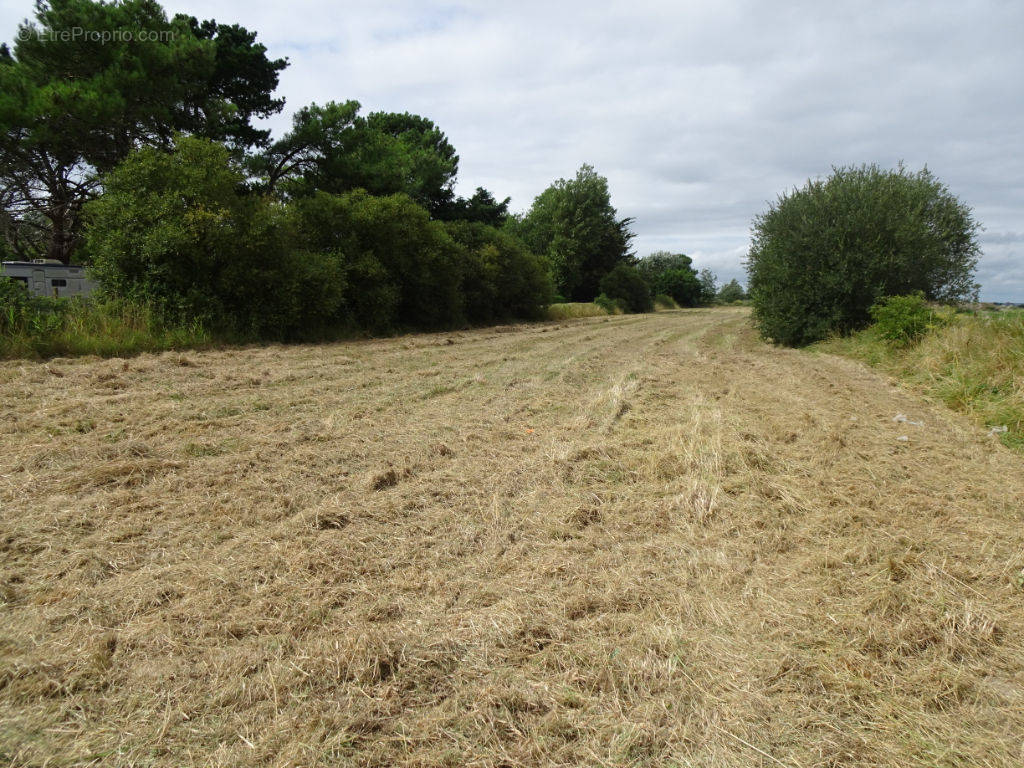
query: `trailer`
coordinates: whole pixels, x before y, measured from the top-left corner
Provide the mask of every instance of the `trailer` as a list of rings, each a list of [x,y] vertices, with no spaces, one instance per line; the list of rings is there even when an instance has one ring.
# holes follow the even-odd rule
[[[37,296],[59,298],[77,296],[89,296],[96,290],[97,284],[87,276],[85,267],[77,265],[66,265],[56,260],[48,259],[37,259],[30,261],[10,261],[0,262],[0,278],[8,278],[23,284],[28,292]]]

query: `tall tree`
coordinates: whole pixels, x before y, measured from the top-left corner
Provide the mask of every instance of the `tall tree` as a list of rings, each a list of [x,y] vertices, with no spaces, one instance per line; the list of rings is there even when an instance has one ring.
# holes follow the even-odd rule
[[[257,33],[235,24],[219,24],[214,20],[201,20],[180,14],[175,17],[177,23],[185,23],[197,40],[210,41],[214,44],[213,66],[207,71],[204,86],[190,93],[190,99],[181,105],[182,119],[177,129],[229,144],[237,148],[263,147],[269,144],[270,130],[254,128],[251,121],[255,118],[266,118],[281,111],[286,100],[272,96],[277,87],[280,73],[288,64],[287,59],[268,59],[265,46],[256,42]]]
[[[329,102],[322,106],[315,104],[301,108],[293,115],[291,131],[248,160],[249,169],[266,191],[288,196],[302,196],[329,185],[328,170],[337,156],[343,154],[352,136],[353,128],[360,106],[359,102],[351,100],[343,103]]]
[[[717,277],[713,271],[708,268],[700,269],[698,277],[701,287],[701,302],[710,304],[715,302],[717,295]]]
[[[429,119],[407,113],[376,112],[359,117],[360,104],[356,101],[305,106],[294,115],[292,130],[251,161],[251,169],[266,188],[288,197],[307,196],[315,192],[342,193],[362,188],[374,195],[406,194],[433,214],[453,203],[452,189],[458,166],[458,156],[442,131]]]
[[[637,270],[648,284],[655,295],[667,295],[682,306],[695,306],[701,303],[703,298],[703,289],[696,270],[692,266],[692,259],[684,254],[673,254],[667,251],[657,251],[637,261]]]
[[[176,131],[194,132],[230,142],[239,150],[267,139],[248,124],[251,119],[280,111],[281,102],[270,97],[285,60],[269,61],[251,33],[242,28],[198,22],[182,15],[170,21],[155,0],[124,0],[107,3],[88,0],[53,0],[37,4],[35,22],[21,25],[14,50],[0,52],[0,179],[3,233],[10,247],[22,257],[45,256],[67,262],[79,243],[82,205],[99,190],[99,176],[115,167],[132,149],[142,146],[169,146]]]
[[[915,174],[900,166],[893,170],[867,166],[835,168],[827,178],[809,180],[803,187],[784,194],[753,222],[752,242],[746,265],[754,319],[762,334],[778,343],[795,346],[810,343],[836,333],[848,333],[871,323],[870,308],[883,297],[921,292],[930,300],[964,300],[976,295],[974,276],[979,254],[978,233],[980,227],[970,208],[925,168]]]
[[[509,196],[499,203],[492,193],[479,186],[471,197],[465,198],[460,196],[438,206],[434,212],[436,218],[447,221],[465,221],[484,224],[494,227],[502,227],[509,218],[508,208],[511,201]]]
[[[597,173],[591,165],[583,165],[573,179],[559,179],[536,198],[529,212],[512,226],[534,252],[547,255],[552,266],[557,288],[560,294],[574,301],[590,301],[600,292],[600,280],[619,263],[632,263],[634,257],[629,244],[634,235],[630,230],[631,218],[618,218],[616,210],[611,204],[607,179]]]
[[[746,292],[741,284],[736,279],[732,279],[731,281],[722,286],[718,293],[717,298],[719,303],[725,304],[743,300],[747,298]]]

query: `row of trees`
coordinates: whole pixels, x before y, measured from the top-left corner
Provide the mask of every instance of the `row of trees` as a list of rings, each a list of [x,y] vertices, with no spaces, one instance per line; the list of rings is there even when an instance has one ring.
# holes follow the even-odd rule
[[[631,218],[619,216],[611,202],[607,179],[585,164],[573,178],[556,180],[522,215],[509,215],[509,202],[480,187],[467,199],[453,192],[460,158],[444,133],[430,119],[407,113],[364,113],[356,100],[309,105],[295,112],[291,129],[276,141],[253,121],[278,113],[285,103],[273,94],[287,60],[271,58],[249,29],[181,15],[170,18],[155,0],[53,0],[37,5],[35,20],[21,25],[13,50],[0,45],[0,234],[4,255],[26,259],[44,257],[90,264],[108,295],[148,303],[166,317],[261,336],[309,336],[340,325],[377,330],[399,327],[437,328],[534,316],[551,300],[591,301],[601,293],[633,312],[650,309],[652,296],[664,295],[687,307],[715,298],[714,275],[696,272],[687,256],[660,252],[638,261],[631,248]]]
[[[710,270],[696,270],[690,257],[661,250],[638,260],[630,247],[634,235],[630,228],[632,218],[620,218],[611,202],[607,179],[596,172],[592,166],[584,165],[572,179],[559,179],[538,196],[527,213],[509,219],[508,228],[523,240],[531,250],[545,256],[550,264],[558,295],[568,301],[590,301],[599,295],[618,301],[627,311],[640,312],[651,310],[654,296],[667,296],[681,306],[696,306],[725,300],[732,301],[746,298],[742,287],[734,280],[724,288],[725,296],[719,296],[714,275]]]
[[[91,255],[93,271],[109,293],[155,306],[164,316],[257,337],[309,338],[343,326],[382,331],[398,327],[439,328],[536,316],[551,299],[554,291],[546,264],[509,233],[478,221],[438,221],[405,192],[375,196],[362,189],[336,193],[318,189],[290,198],[252,193],[242,167],[222,144],[197,137],[179,136],[170,152],[152,148],[138,150],[104,178],[105,193],[86,205],[86,251]]]
[[[252,120],[277,114],[285,103],[272,95],[286,60],[268,58],[264,47],[255,42],[255,34],[237,25],[226,25],[179,14],[171,20],[154,0],[128,0],[112,4],[78,0],[54,0],[36,5],[36,22],[21,25],[13,51],[0,45],[0,231],[9,251],[22,258],[47,257],[67,262],[82,244],[82,206],[102,191],[102,177],[141,146],[169,147],[176,133],[183,132],[223,142],[239,153],[269,143],[269,133],[253,126]]]
[[[83,259],[83,205],[103,192],[104,177],[138,149],[152,147],[170,151],[179,133],[222,142],[246,171],[252,191],[290,199],[318,191],[342,193],[362,188],[377,196],[404,193],[440,220],[474,220],[497,226],[506,218],[508,201],[498,202],[484,189],[465,200],[452,193],[460,159],[442,131],[429,120],[415,115],[379,112],[361,116],[356,101],[305,106],[295,114],[292,130],[277,142],[252,122],[280,112],[285,100],[273,96],[286,59],[270,59],[254,33],[238,25],[228,25],[179,14],[170,19],[155,0],[123,0],[114,4],[83,0],[53,0],[37,5],[35,21],[20,26],[13,50],[0,44],[0,232],[7,251],[21,258]]]
[[[523,217],[496,216],[507,203],[498,204],[482,189],[470,201],[455,201],[465,215],[445,221],[406,191],[378,195],[326,173],[322,185],[300,171],[279,174],[274,195],[245,171],[254,161],[239,162],[223,144],[199,137],[180,135],[169,150],[142,147],[104,177],[104,193],[85,205],[85,252],[90,255],[93,273],[111,294],[153,305],[165,317],[262,337],[315,337],[341,325],[378,331],[399,327],[439,328],[533,317],[556,298],[555,291],[588,281],[597,284],[577,297],[592,300],[597,292],[633,312],[650,311],[653,295],[667,295],[685,307],[715,301],[715,276],[706,270],[699,274],[686,255],[660,252],[637,261],[626,246],[631,234],[612,213],[606,180],[585,165],[573,182],[557,181]],[[614,251],[592,230],[556,235],[538,255],[520,233],[537,232],[538,219],[556,229],[589,217],[622,234]],[[550,191],[572,189],[575,184],[596,186],[600,194],[565,204],[559,216],[549,215]],[[556,262],[551,253],[553,244],[577,255],[575,261]],[[314,157],[304,167],[315,168]]]

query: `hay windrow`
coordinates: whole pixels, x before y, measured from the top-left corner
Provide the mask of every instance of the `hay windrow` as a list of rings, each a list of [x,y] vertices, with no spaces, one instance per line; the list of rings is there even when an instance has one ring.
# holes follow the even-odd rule
[[[1024,546],[1022,461],[962,416],[915,398],[857,362],[762,346],[747,328],[746,310],[733,308],[608,317],[341,344],[144,355],[129,362],[65,359],[44,364],[0,363],[0,755],[8,765],[409,766],[1016,766],[1024,763]],[[904,444],[897,413],[923,423]]]

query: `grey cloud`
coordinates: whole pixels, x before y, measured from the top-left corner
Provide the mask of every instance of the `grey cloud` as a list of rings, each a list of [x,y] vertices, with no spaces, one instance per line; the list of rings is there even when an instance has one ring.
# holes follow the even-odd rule
[[[1017,243],[1024,244],[1024,232],[999,232],[993,233],[987,232],[982,237],[983,241],[990,244],[996,244]]]
[[[486,186],[521,210],[555,178],[569,176],[586,161],[608,177],[619,214],[635,218],[637,252],[667,249],[686,252],[727,279],[741,276],[751,219],[781,192],[841,165],[875,162],[919,168],[926,164],[970,206],[985,229],[979,274],[985,297],[1024,300],[1024,244],[1010,234],[1024,231],[1024,92],[1019,83],[1024,66],[1024,4],[997,1],[871,2],[844,5],[799,3],[633,1],[604,3],[526,1],[499,5],[431,1],[243,3],[236,0],[165,0],[167,10],[237,22],[256,30],[272,54],[290,56],[279,90],[288,100],[287,112],[269,122],[276,131],[285,130],[293,110],[312,101],[358,99],[366,109],[408,110],[429,116],[445,130],[460,153],[460,191]],[[32,12],[29,0],[0,0],[0,20],[12,36],[17,22]]]

